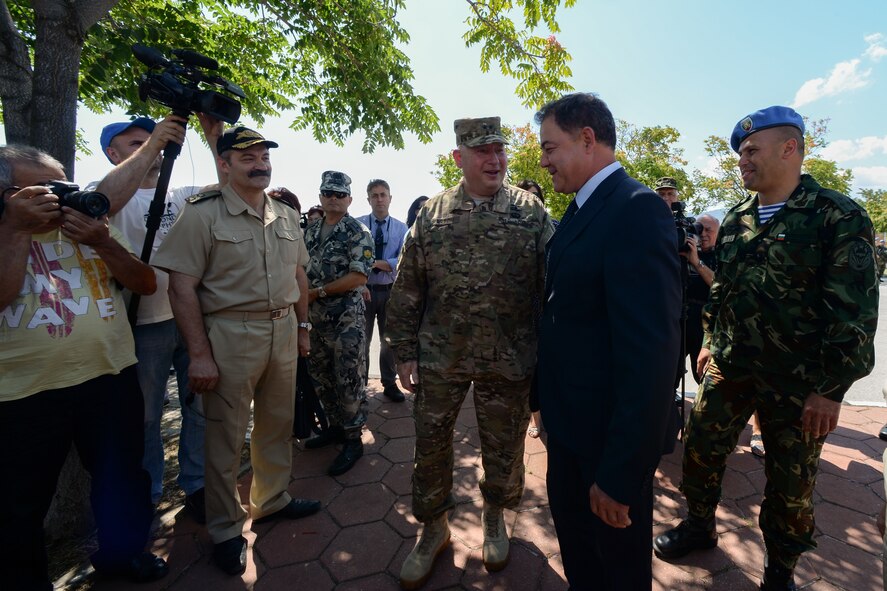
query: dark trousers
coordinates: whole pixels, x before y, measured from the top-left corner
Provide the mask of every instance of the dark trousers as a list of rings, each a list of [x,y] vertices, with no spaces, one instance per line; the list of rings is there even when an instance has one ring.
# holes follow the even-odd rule
[[[5,480],[0,492],[0,569],[4,588],[26,591],[53,589],[48,579],[43,523],[55,491],[60,471],[73,442],[85,468],[92,475],[90,499],[96,523],[99,549],[91,558],[97,570],[118,568],[139,554],[146,544],[153,515],[150,493],[150,477],[142,467],[144,405],[134,365],[115,375],[104,375],[75,386],[41,392],[22,399],[0,403],[0,472]]]
[[[589,490],[594,481],[595,462],[579,456],[549,437],[547,484],[550,507],[560,546],[565,575],[572,591],[649,591],[652,587],[651,543],[652,531],[652,471],[638,497],[639,501],[630,505],[629,515],[633,525],[623,530],[610,527],[593,514],[590,507]]]
[[[381,345],[379,362],[382,386],[395,385],[397,377],[393,352],[385,340],[385,330],[387,317],[386,310],[391,291],[390,285],[384,287],[368,285],[372,300],[366,303],[365,315],[366,323],[366,358],[367,374],[369,369],[369,352],[374,330],[374,318],[378,321]]]

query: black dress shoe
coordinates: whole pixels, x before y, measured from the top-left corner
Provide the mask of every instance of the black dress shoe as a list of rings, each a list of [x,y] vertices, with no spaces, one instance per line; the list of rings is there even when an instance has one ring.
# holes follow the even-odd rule
[[[107,565],[95,564],[96,572],[105,577],[123,577],[134,583],[146,583],[158,580],[166,576],[169,571],[167,564],[162,558],[147,552],[143,552],[128,562],[117,565]]]
[[[255,520],[254,523],[258,524],[265,523],[282,519],[297,519],[311,515],[318,512],[321,507],[320,501],[305,499],[291,499],[291,501],[280,510]]]
[[[666,560],[679,558],[697,549],[709,549],[717,546],[718,539],[713,518],[710,523],[701,523],[688,520],[684,520],[676,527],[655,538],[653,542],[654,552],[657,557]]]
[[[878,435],[881,440],[886,441],[887,441],[887,424],[885,424],[880,430]]]
[[[247,550],[247,540],[242,536],[238,536],[214,545],[212,556],[213,560],[218,567],[226,573],[230,575],[238,575],[244,573],[246,569],[247,560],[246,556]]]
[[[202,525],[206,524],[205,503],[205,488],[201,488],[191,494],[186,496],[184,507],[187,513],[198,523]]]
[[[768,565],[765,569],[763,579],[760,588],[763,591],[797,591],[797,587],[794,582],[793,575],[793,570],[784,567],[780,565]]]
[[[363,445],[361,439],[348,439],[345,443],[341,451],[331,465],[328,471],[328,475],[335,476],[343,474],[351,469],[357,461],[363,454]]]
[[[404,394],[400,391],[396,384],[391,384],[384,387],[383,395],[389,399],[394,402],[403,402],[405,398]]]
[[[306,441],[305,446],[306,449],[318,449],[332,444],[344,442],[344,433],[341,426],[330,426],[318,435]]]

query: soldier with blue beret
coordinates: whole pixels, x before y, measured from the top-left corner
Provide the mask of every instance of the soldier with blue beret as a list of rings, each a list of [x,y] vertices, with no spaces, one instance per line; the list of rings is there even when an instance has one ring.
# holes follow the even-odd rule
[[[796,590],[792,573],[801,554],[815,548],[813,494],[819,458],[826,436],[836,427],[843,397],[853,382],[871,372],[874,361],[873,339],[877,323],[878,290],[872,224],[864,209],[847,196],[820,186],[811,176],[801,173],[804,150],[804,119],[791,108],[776,105],[747,115],[736,124],[731,140],[745,188],[755,192],[726,214],[717,242],[718,268],[703,315],[704,343],[696,365],[703,377],[699,395],[686,427],[682,490],[688,502],[688,519],[654,540],[654,551],[660,559],[676,559],[696,549],[716,547],[718,540],[714,521],[726,462],[751,414],[757,410],[766,451],[765,464],[766,484],[759,522],[766,547],[765,570],[761,590]]]

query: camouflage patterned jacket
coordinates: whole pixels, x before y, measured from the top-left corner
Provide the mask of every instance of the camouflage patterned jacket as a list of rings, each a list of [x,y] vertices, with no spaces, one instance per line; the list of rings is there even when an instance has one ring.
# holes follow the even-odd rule
[[[535,366],[537,337],[535,318],[543,290],[544,274],[544,246],[554,231],[541,201],[525,191],[504,184],[492,200],[476,205],[464,190],[464,183],[440,193],[425,204],[406,239],[387,311],[386,336],[400,362],[418,360],[421,367],[445,374],[465,376],[498,375],[515,381],[528,376]]]
[[[840,401],[854,381],[870,373],[874,362],[873,339],[877,323],[878,289],[875,275],[873,226],[865,211],[847,196],[821,187],[812,177],[803,174],[799,185],[783,207],[764,226],[758,225],[758,197],[750,197],[727,212],[717,240],[718,268],[703,317],[705,343],[716,359],[740,368],[769,373],[835,401]]]
[[[310,259],[306,270],[310,288],[318,288],[344,276],[350,272],[354,271],[368,276],[375,260],[373,240],[368,230],[354,218],[346,214],[335,226],[326,239],[321,239],[321,229],[324,223],[323,219],[318,220],[308,226],[305,232],[305,243],[309,253]],[[317,300],[312,304],[326,308],[352,304],[362,305],[362,297],[359,290],[353,290],[343,296],[332,296]]]

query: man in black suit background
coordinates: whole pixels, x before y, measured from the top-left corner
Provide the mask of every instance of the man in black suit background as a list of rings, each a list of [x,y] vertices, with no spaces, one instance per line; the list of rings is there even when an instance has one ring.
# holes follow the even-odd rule
[[[606,104],[592,94],[575,93],[549,103],[537,113],[542,149],[541,166],[550,172],[556,192],[577,193],[547,248],[547,268],[537,373],[543,421],[549,433],[548,492],[565,571],[572,591],[591,589],[633,591],[651,588],[652,481],[663,445],[672,397],[675,360],[679,353],[680,280],[675,228],[670,211],[658,195],[627,175],[615,158],[615,121]]]

